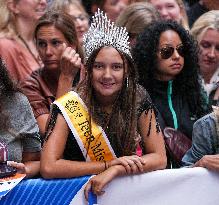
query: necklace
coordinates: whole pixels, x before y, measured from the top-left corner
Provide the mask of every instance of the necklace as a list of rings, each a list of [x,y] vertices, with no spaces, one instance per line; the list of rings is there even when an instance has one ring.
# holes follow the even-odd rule
[[[18,35],[18,37],[23,43],[27,49],[34,59],[39,66],[40,68],[41,66],[41,65],[39,61],[32,51],[27,43],[21,36],[22,35]]]

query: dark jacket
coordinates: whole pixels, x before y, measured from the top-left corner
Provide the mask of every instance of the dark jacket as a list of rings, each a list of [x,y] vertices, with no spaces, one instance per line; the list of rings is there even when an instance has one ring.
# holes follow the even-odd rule
[[[181,93],[177,92],[177,91],[174,87],[174,81],[172,84],[172,95],[170,92],[171,90],[167,90],[171,88],[169,87],[168,89],[168,84],[170,87],[170,81],[168,82],[161,81],[155,80],[154,86],[152,91],[149,91],[152,101],[157,108],[159,112],[159,116],[158,117],[161,128],[163,129],[168,126],[173,128],[177,128],[187,136],[191,139],[192,137],[192,128],[194,123],[197,119],[197,116],[194,116],[191,112],[185,94],[182,95]],[[174,126],[174,122],[175,120],[175,124]]]

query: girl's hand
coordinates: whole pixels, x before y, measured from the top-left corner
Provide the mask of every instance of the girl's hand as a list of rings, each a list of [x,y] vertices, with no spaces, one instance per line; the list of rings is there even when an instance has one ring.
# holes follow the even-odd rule
[[[127,173],[130,174],[135,174],[144,172],[144,168],[145,162],[142,158],[136,155],[131,155],[133,156],[126,156],[118,158],[117,158],[113,160],[108,163],[109,167],[117,165],[121,165],[125,168]]]
[[[101,195],[105,193],[105,191],[103,189],[106,185],[107,184],[115,178],[118,174],[118,170],[117,170],[116,166],[113,166],[101,173],[91,178],[87,184],[84,190],[84,194],[87,201],[88,199],[88,194],[91,190],[94,194],[98,195]]]

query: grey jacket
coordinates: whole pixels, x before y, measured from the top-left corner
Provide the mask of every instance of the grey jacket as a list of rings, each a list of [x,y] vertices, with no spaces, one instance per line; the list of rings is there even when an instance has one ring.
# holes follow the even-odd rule
[[[192,142],[192,146],[183,157],[182,162],[184,166],[192,165],[193,164],[199,160],[205,155],[208,155],[219,154],[219,136],[217,135],[216,122],[216,118],[214,112],[203,117],[195,122],[193,127]]]

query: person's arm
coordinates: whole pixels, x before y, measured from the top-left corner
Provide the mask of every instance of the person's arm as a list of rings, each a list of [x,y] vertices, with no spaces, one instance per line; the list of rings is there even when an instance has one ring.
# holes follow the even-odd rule
[[[31,178],[39,174],[40,168],[40,152],[36,152],[38,153],[23,153],[23,158],[21,163],[16,162],[12,161],[8,161],[7,164],[16,168],[18,173],[26,174],[26,178]]]
[[[82,65],[81,59],[78,53],[76,53],[75,49],[72,47],[66,47],[66,45],[67,44],[63,43],[63,53],[61,59],[60,66],[60,70],[61,72],[59,78],[57,90],[56,95],[56,99],[60,97],[71,90],[72,88],[73,82],[76,76],[77,72],[81,69]]]
[[[66,47],[65,43],[64,45],[63,43],[63,53],[61,59],[60,66],[60,70],[61,70],[59,78],[58,83],[56,94],[56,99],[57,99],[66,93],[72,90],[73,81],[74,81],[76,75],[79,70],[84,65],[82,65],[80,56],[76,52],[72,47]],[[40,133],[44,136],[46,129],[48,121],[50,115],[47,113],[40,115],[36,118],[40,129]]]
[[[24,152],[23,155],[22,162],[23,162],[25,166],[25,171],[27,179],[28,178],[32,178],[32,177],[37,175],[38,173],[39,175],[40,169],[40,152],[33,152],[35,153],[29,152]]]
[[[100,195],[104,193],[103,188],[111,181],[116,177],[124,175],[137,174],[165,168],[167,164],[167,160],[162,132],[157,132],[156,125],[156,121],[154,112],[152,113],[152,117],[150,122],[151,113],[150,112],[146,115],[144,111],[140,117],[138,121],[138,125],[139,127],[140,133],[144,140],[144,145],[146,150],[146,154],[141,157],[135,156],[137,155],[131,156],[126,156],[113,160],[108,163],[109,167],[108,169],[101,173],[96,176],[92,177],[88,183],[85,188],[85,198],[88,199],[88,193],[91,189],[94,194]],[[149,129],[149,125],[151,122],[151,128],[149,136],[147,136]]]
[[[22,163],[13,162],[9,162],[10,165],[16,167],[20,173],[25,173],[28,178],[32,177],[38,174],[39,174],[40,162],[41,141],[40,139],[38,126],[29,103],[27,99],[24,95],[20,94],[16,94],[15,102],[14,102],[17,106],[16,105],[16,110],[12,113],[14,113],[16,117],[19,113],[19,118],[14,117],[12,119],[16,120],[13,124],[13,125],[19,138],[20,142],[22,145],[22,157],[21,161]]]
[[[87,162],[75,161],[67,160],[63,159],[63,155],[66,144],[67,138],[68,138],[69,130],[68,126],[63,117],[61,114],[58,114],[55,126],[47,141],[45,142],[42,150],[41,159],[41,165],[40,169],[41,173],[44,178],[68,178],[82,176],[86,175],[97,174],[101,172],[105,169],[105,165],[104,162]]]
[[[142,137],[143,137],[146,154],[142,156],[145,162],[144,167],[144,171],[147,172],[155,170],[162,169],[166,168],[167,162],[167,160],[165,148],[163,136],[162,132],[157,132],[156,124],[156,120],[154,110],[151,114],[149,111],[146,115],[144,111],[141,115],[138,122],[139,130]],[[149,136],[147,136],[147,134],[149,130],[149,125],[151,122],[151,127]],[[151,117],[152,114],[152,119]]]
[[[216,130],[216,124],[215,119],[213,115],[213,112],[209,115],[205,116],[194,123],[193,127],[192,146],[186,153],[182,159],[183,165],[187,166],[190,165],[194,164],[200,160],[200,159],[206,155],[210,155],[214,154],[214,149],[215,151],[214,145],[216,142],[217,135]],[[200,165],[199,163],[196,165]]]
[[[204,156],[198,161],[194,164],[194,167],[202,167],[206,168],[210,170],[219,172],[219,154],[215,154],[217,155],[206,155]]]
[[[46,131],[47,125],[50,114],[44,113],[46,114],[43,114],[39,115],[36,119],[38,124],[41,136],[43,136],[44,138]]]
[[[35,71],[30,78],[27,79],[19,84],[19,87],[23,94],[27,97],[30,104],[39,128],[41,136],[43,137],[45,133],[47,120],[48,119],[50,110],[49,109],[50,103],[52,103],[52,98],[48,97],[50,94],[47,87],[48,87],[45,82],[42,78],[40,74],[41,71]]]

